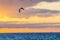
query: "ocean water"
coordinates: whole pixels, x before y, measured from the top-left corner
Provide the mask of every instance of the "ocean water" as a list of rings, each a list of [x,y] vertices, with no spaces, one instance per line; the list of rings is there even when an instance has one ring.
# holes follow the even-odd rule
[[[1,33],[0,36],[0,40],[60,40],[60,33]]]

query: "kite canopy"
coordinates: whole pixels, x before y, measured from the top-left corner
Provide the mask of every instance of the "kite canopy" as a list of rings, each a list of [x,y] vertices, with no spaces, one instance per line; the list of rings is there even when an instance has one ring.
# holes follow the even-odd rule
[[[19,13],[22,13],[20,12],[24,10],[24,8],[20,8],[19,11]]]

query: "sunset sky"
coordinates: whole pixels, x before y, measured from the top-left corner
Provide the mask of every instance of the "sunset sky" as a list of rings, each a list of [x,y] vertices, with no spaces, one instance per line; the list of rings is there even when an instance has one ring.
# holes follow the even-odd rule
[[[46,31],[46,32],[55,32],[55,31],[58,32],[59,31],[60,32],[59,28],[60,29],[60,0],[33,0],[31,1],[31,0],[0,0],[0,26],[1,28],[0,28],[1,31],[0,32],[4,32],[5,29],[6,32],[9,32],[7,31],[9,29],[10,32],[14,31],[15,32],[14,30],[16,29],[16,33],[17,31],[19,32],[25,32],[20,30],[22,28],[22,30],[26,29],[25,31],[27,32],[31,32],[31,29],[33,30],[32,32],[35,32],[35,30],[39,30],[38,32],[45,32]],[[24,8],[24,10],[21,10],[23,12],[19,13],[19,8],[23,7]],[[20,28],[20,29],[17,29],[17,28]],[[46,31],[46,30],[49,30],[49,31]],[[38,29],[39,27],[40,29]],[[5,28],[8,28],[8,29]],[[17,30],[20,30],[20,31]],[[13,27],[11,28],[11,27]],[[41,29],[43,29],[41,30]],[[57,29],[55,30],[55,29]],[[50,30],[52,30],[50,31]],[[53,30],[53,31],[52,31]]]

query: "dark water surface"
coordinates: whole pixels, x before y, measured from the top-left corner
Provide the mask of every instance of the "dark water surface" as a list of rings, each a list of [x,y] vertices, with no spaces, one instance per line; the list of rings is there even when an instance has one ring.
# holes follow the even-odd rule
[[[60,33],[1,33],[0,36],[0,40],[60,40]]]

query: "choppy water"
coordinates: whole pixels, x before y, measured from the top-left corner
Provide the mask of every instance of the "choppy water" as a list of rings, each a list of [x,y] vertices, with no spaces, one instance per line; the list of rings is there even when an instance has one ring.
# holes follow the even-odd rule
[[[0,34],[0,40],[60,40],[60,33],[6,33],[4,34]]]

